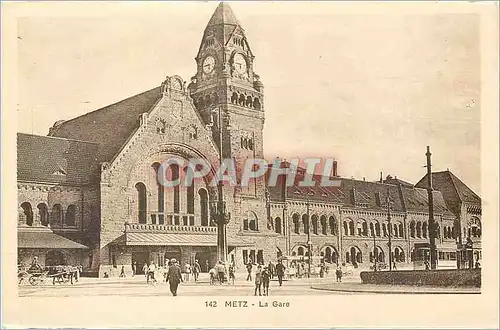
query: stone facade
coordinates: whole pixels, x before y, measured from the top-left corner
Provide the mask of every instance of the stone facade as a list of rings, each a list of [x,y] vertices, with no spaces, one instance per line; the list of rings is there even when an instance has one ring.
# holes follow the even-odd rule
[[[244,31],[227,4],[221,3],[212,17],[204,33],[196,59],[196,72],[188,86],[179,76],[167,76],[161,86],[110,106],[66,122],[57,122],[50,131],[51,137],[38,137],[40,141],[84,140],[95,153],[91,157],[97,170],[79,175],[83,179],[74,184],[46,183],[41,178],[33,182],[18,174],[19,230],[27,225],[26,202],[33,210],[41,203],[47,205],[47,219],[57,219],[57,203],[66,214],[69,206],[74,204],[75,220],[70,226],[49,225],[52,230],[80,242],[89,248],[84,251],[64,251],[68,263],[79,263],[88,271],[117,277],[122,269],[128,274],[141,272],[143,264],[152,261],[163,267],[166,259],[177,258],[183,265],[198,258],[204,271],[206,262],[212,266],[217,262],[216,235],[211,209],[218,197],[217,188],[211,185],[213,171],[190,187],[163,188],[158,182],[158,169],[166,169],[169,174],[182,176],[187,167],[160,166],[166,159],[176,158],[186,161],[197,157],[217,166],[219,159],[219,145],[222,144],[222,156],[235,159],[237,179],[241,179],[242,165],[246,159],[263,158],[263,131],[265,119],[264,86],[253,69],[254,57]],[[379,262],[388,261],[388,234],[392,239],[392,252],[397,263],[410,264],[413,243],[428,241],[426,203],[425,190],[396,183],[367,183],[342,179],[343,185],[336,191],[325,192],[316,187],[308,193],[291,190],[286,198],[267,186],[265,179],[258,179],[245,186],[223,185],[223,198],[231,218],[226,227],[228,246],[228,260],[234,262],[237,271],[244,271],[245,262],[275,262],[279,256],[297,257],[307,255],[310,243],[314,262],[348,263],[369,268],[375,251]],[[458,218],[444,204],[442,195],[437,191],[435,218],[441,229],[456,226]],[[390,230],[385,206],[380,201],[380,191],[391,188],[394,201]],[[46,249],[32,249],[19,251],[20,262],[25,262],[36,255],[43,260]],[[455,237],[439,235],[438,248],[453,250],[456,246]],[[47,164],[49,176],[63,174],[67,169],[51,170],[59,161]],[[34,211],[33,224],[40,224],[40,216]],[[464,218],[470,219],[467,206],[463,206]],[[86,167],[76,166],[76,173]],[[21,162],[18,167],[28,166]]]

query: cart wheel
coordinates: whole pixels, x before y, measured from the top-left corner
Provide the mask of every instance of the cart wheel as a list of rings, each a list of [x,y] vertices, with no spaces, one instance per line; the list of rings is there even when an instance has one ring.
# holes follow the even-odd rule
[[[38,283],[37,278],[35,276],[31,276],[28,281],[29,281],[29,282],[32,286],[36,286]]]

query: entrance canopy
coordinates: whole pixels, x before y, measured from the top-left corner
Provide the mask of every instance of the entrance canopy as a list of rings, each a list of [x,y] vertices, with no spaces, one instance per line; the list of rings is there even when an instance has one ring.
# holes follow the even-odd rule
[[[28,231],[24,232],[22,231],[18,232],[18,248],[34,248],[57,249],[88,249],[88,247],[64,237],[56,234],[49,230],[47,231]]]
[[[216,235],[190,234],[166,233],[155,233],[147,232],[143,233],[136,232],[126,233],[116,240],[114,244],[130,246],[163,246],[167,245],[184,246],[217,246],[217,239]],[[236,247],[253,246],[254,242],[246,242],[240,238],[238,239],[228,239],[228,246]]]

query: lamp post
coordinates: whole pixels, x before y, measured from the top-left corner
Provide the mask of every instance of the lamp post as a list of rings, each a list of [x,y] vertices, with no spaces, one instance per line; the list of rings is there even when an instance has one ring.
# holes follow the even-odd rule
[[[390,207],[390,192],[388,187],[387,192],[387,209],[388,229],[388,234],[389,238],[388,242],[389,252],[389,271],[392,271],[392,240],[391,236],[392,232],[391,218]]]
[[[226,203],[223,196],[223,188],[224,184],[222,179],[217,182],[217,188],[218,198],[215,207],[212,207],[212,215],[217,226],[217,258],[227,263],[227,256],[228,252],[226,230],[227,223],[229,223],[231,215],[226,210]],[[220,107],[211,110],[211,123],[206,126],[212,127],[214,122],[214,116],[217,115],[217,129],[219,144],[219,169],[221,168],[223,161],[223,145],[222,116],[222,112]]]
[[[312,246],[310,239],[310,222],[309,217],[310,219],[310,204],[308,196],[307,199],[307,203],[306,201],[307,211],[307,234],[308,254],[308,278],[310,278],[311,272],[311,244]]]
[[[437,260],[436,237],[436,223],[434,217],[433,196],[432,173],[431,166],[432,168],[431,161],[431,157],[430,148],[431,147],[427,146],[426,159],[427,157],[427,177],[428,185],[427,189],[428,195],[429,217],[429,233],[430,255],[430,265],[433,270],[437,269]]]

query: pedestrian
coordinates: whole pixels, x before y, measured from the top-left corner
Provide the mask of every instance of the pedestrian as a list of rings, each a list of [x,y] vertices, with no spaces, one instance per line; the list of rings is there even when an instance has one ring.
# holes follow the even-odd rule
[[[394,270],[398,269],[396,268],[396,264],[397,263],[393,262],[393,268],[392,266],[393,270]]]
[[[425,260],[424,262],[425,270],[430,270],[430,265],[428,260]]]
[[[233,285],[234,285],[235,279],[234,265],[232,264],[230,264],[228,269],[229,277],[229,282]]]
[[[119,277],[125,278],[126,277],[125,274],[124,267],[122,264],[121,271]]]
[[[195,282],[197,282],[199,275],[199,274],[201,271],[201,267],[199,263],[198,259],[196,259],[192,269],[192,271]]]
[[[478,269],[481,267],[479,259],[477,259],[475,263],[475,268]]]
[[[210,267],[209,261],[207,259],[205,262],[205,266],[206,272],[209,272],[211,268]]]
[[[155,284],[156,286],[156,282],[157,282],[155,278],[156,266],[154,262],[152,261],[150,264],[148,268],[148,277],[147,282],[148,284],[150,280],[154,286]]]
[[[261,296],[262,275],[262,269],[261,265],[259,265],[255,273],[255,290],[254,294],[255,296],[257,295],[257,291],[259,292],[259,296]]]
[[[183,282],[181,271],[175,258],[171,258],[171,264],[169,267],[169,269],[166,277],[166,281],[169,282],[170,286],[170,290],[173,296],[177,296],[177,292],[178,286],[180,282]]]
[[[324,263],[321,263],[320,266],[320,278],[323,278],[325,273],[325,267]]]
[[[132,265],[132,277],[134,277],[136,273],[136,264],[137,266],[136,262],[133,262]]]
[[[144,263],[142,270],[146,278],[147,282],[148,282],[148,264],[146,263]]]
[[[247,281],[252,281],[252,270],[253,264],[251,259],[247,264],[246,267],[248,274],[246,280]]]
[[[270,261],[268,265],[268,270],[270,274],[270,275],[271,280],[274,276],[275,272],[275,265]]]
[[[216,280],[216,276],[217,277],[215,268],[211,268],[209,271],[210,285],[214,285]]]
[[[283,278],[285,274],[285,267],[283,264],[281,258],[278,262],[278,263],[276,266],[276,272],[278,279],[280,287],[281,285],[282,287]]]
[[[190,275],[191,271],[191,266],[187,261],[184,268],[185,268],[185,281],[189,282]]]
[[[337,282],[341,282],[342,278],[342,270],[341,266],[338,266],[336,270],[336,280]]]
[[[262,272],[261,274],[262,278],[263,292],[264,297],[269,295],[269,287],[271,275],[271,273],[268,267],[266,266]]]
[[[216,271],[218,275],[219,284],[222,285],[224,281],[225,269],[225,268],[221,260],[220,260],[216,267]]]

